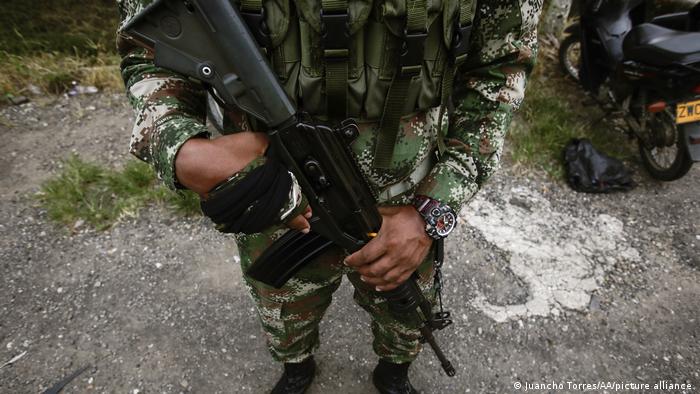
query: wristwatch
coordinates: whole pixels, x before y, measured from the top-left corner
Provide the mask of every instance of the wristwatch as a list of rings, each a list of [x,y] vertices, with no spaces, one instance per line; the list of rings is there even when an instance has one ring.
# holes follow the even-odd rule
[[[434,239],[439,240],[447,237],[455,227],[457,222],[457,216],[453,209],[447,205],[424,195],[416,195],[413,201],[414,206],[426,222],[426,231],[428,235]]]

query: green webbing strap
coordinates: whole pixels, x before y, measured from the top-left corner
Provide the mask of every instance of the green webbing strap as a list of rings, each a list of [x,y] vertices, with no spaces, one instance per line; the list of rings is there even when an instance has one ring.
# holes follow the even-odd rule
[[[390,168],[397,137],[399,129],[400,119],[403,113],[404,106],[410,85],[411,77],[406,78],[404,77],[395,76],[390,87],[386,98],[379,131],[376,142],[374,164],[378,168]]]
[[[406,28],[408,32],[426,31],[427,14],[426,7],[426,0],[407,0],[407,21]]]
[[[446,148],[444,139],[445,135],[442,128],[443,118],[452,94],[454,79],[459,65],[463,63],[466,59],[466,54],[457,57],[453,52],[448,58],[443,75],[441,89],[441,105],[438,120],[438,152],[440,156],[445,152]],[[471,22],[473,15],[472,0],[460,0],[460,6],[459,27],[463,26]],[[462,39],[468,39],[468,37],[462,37]],[[456,36],[452,38],[456,41]],[[453,40],[453,46],[455,43]]]
[[[325,68],[325,78],[327,113],[330,119],[335,120],[344,120],[347,115],[347,94],[349,70],[349,50],[336,48],[324,48]],[[322,0],[322,9],[324,13],[335,14],[348,14],[348,4],[347,0]],[[349,37],[346,41],[347,46],[350,46]],[[345,25],[340,28],[345,29]]]
[[[331,58],[326,55],[326,64],[325,75],[327,102],[327,112],[330,118],[336,120],[341,120],[345,118],[347,113],[347,106],[348,64],[347,56],[343,56],[338,58]]]
[[[348,8],[348,0],[322,0],[322,9],[325,11],[329,11],[335,13],[343,13],[347,12]]]
[[[263,8],[262,4],[262,0],[241,0],[240,5],[241,3],[241,10],[245,11],[254,12],[260,12]]]
[[[443,119],[452,91],[453,84],[456,71],[456,66],[455,59],[448,59],[442,79],[441,94],[441,102],[438,120],[438,128],[437,143],[438,153],[440,157],[443,155],[446,149],[445,138],[445,134],[443,131]]]
[[[387,94],[375,148],[374,166],[378,168],[390,168],[394,150],[399,130],[400,120],[404,113],[409,88],[413,77],[421,72],[422,64],[415,64],[403,65],[400,61]],[[407,17],[406,30],[407,34],[418,32],[425,32],[427,19],[426,6],[426,0],[407,0]],[[404,49],[399,45],[399,51]],[[395,55],[400,57],[401,53]]]
[[[466,23],[470,22],[473,18],[473,0],[460,0],[460,16],[459,20],[460,22],[460,26],[464,26]]]

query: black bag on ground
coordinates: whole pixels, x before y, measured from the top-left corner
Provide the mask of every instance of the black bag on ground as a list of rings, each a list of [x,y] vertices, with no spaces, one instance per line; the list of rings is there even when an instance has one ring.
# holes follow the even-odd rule
[[[595,149],[588,139],[572,139],[564,150],[564,157],[566,165],[568,183],[576,191],[592,193],[606,193],[616,191],[628,191],[635,187],[634,183],[629,172],[620,160],[611,157]]]

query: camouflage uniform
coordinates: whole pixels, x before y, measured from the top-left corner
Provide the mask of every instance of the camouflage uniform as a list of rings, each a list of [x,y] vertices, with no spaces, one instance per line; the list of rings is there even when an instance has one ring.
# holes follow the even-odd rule
[[[415,194],[423,194],[448,204],[457,211],[468,202],[498,167],[506,133],[513,113],[522,102],[526,78],[536,59],[536,28],[543,0],[478,0],[468,56],[457,81],[455,111],[439,125],[439,108],[432,108],[402,117],[390,168],[377,168],[373,165],[374,149],[379,129],[378,120],[359,119],[361,134],[351,147],[371,187],[380,194],[389,186],[404,180],[425,158],[435,154],[439,132],[445,137],[446,147],[428,175],[399,196],[387,196],[380,203],[392,205],[409,204]],[[246,282],[258,309],[272,355],[278,361],[292,362],[304,360],[318,345],[318,323],[345,273],[355,288],[355,300],[373,317],[374,350],[381,357],[394,362],[412,361],[420,350],[415,322],[398,322],[389,315],[384,300],[359,280],[359,275],[341,264],[342,252],[334,251],[319,258],[299,273],[281,289],[273,289],[245,276]],[[172,72],[154,66],[152,53],[128,37],[120,35],[118,45],[123,58],[122,71],[129,99],[137,114],[131,142],[131,153],[152,164],[164,183],[175,190],[178,186],[174,171],[174,160],[180,146],[191,137],[210,136],[204,124],[205,93],[200,86]],[[261,252],[285,231],[282,224],[259,234],[237,236],[243,272]],[[152,1],[146,0],[118,0],[123,24]],[[432,299],[431,279],[432,265],[429,257],[420,267],[421,285],[427,296]],[[229,113],[238,130],[251,130],[244,114]]]

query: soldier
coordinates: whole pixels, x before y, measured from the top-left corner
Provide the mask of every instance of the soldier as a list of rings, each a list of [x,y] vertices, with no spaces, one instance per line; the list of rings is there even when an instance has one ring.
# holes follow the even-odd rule
[[[417,325],[392,318],[381,292],[395,288],[417,271],[421,288],[429,300],[435,299],[431,250],[432,240],[446,238],[458,213],[497,168],[511,117],[522,101],[527,77],[536,59],[536,29],[542,0],[381,0],[349,2],[345,0],[242,0],[238,6],[259,25],[250,28],[259,33],[272,67],[293,103],[320,122],[333,123],[349,117],[357,119],[361,133],[350,147],[368,182],[380,197],[380,212],[384,218],[378,236],[357,252],[347,257],[339,250],[326,253],[304,268],[279,290],[243,275],[256,306],[273,359],[284,363],[284,371],[272,393],[304,393],[316,373],[312,354],[319,344],[318,325],[344,275],[355,286],[355,301],[372,316],[373,349],[379,358],[372,381],[381,393],[416,393],[408,378],[408,368],[421,350]],[[176,73],[154,66],[152,50],[122,32],[118,36],[122,75],[137,118],[131,141],[131,153],[154,166],[161,180],[172,189],[188,188],[204,198],[219,185],[234,185],[266,162],[267,137],[251,117],[233,110],[225,114],[230,126],[219,138],[212,138],[205,124],[206,90],[200,85]],[[299,186],[293,183],[274,223],[266,223],[263,232],[236,235],[243,273],[268,246],[290,228],[307,231],[312,213],[300,197]],[[123,26],[152,0],[118,0]],[[325,32],[339,27],[347,31],[342,41]]]

